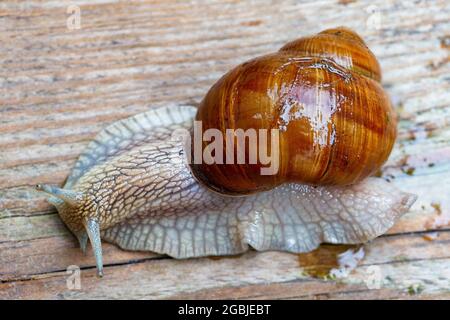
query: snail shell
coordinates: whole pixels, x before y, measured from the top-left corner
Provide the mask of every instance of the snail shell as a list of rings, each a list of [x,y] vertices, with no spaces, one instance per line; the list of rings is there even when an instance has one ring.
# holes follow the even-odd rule
[[[260,57],[244,63],[224,75],[208,92],[199,107],[196,120],[201,121],[203,131],[213,128],[219,129],[225,137],[227,129],[256,129],[279,130],[279,169],[276,175],[260,175],[261,162],[229,165],[225,163],[211,165],[204,162],[191,165],[195,176],[207,186],[222,193],[243,194],[269,189],[286,182],[306,183],[316,185],[346,185],[356,183],[374,173],[387,160],[396,138],[396,117],[388,97],[379,83],[381,76],[378,62],[361,38],[353,31],[343,28],[325,30],[314,37],[302,38],[287,44],[276,53]],[[237,155],[238,143],[232,147]],[[209,143],[204,140],[204,148]]]
[[[382,179],[368,178],[351,185],[345,185],[359,180],[373,172],[387,158],[395,136],[395,121],[386,96],[379,85],[379,68],[366,47],[367,58],[337,59],[358,47],[365,48],[361,39],[353,33],[340,29],[345,35],[320,47],[315,45],[315,39],[301,39],[285,46],[279,53],[254,60],[230,72],[211,89],[198,109],[191,106],[169,106],[152,110],[114,123],[103,130],[88,146],[78,160],[63,188],[38,184],[37,189],[50,194],[49,200],[57,209],[62,220],[78,239],[81,249],[85,251],[89,239],[93,249],[99,276],[103,274],[101,238],[128,250],[146,250],[167,254],[176,258],[237,254],[249,249],[305,252],[315,249],[321,242],[338,243],[359,243],[367,241],[385,232],[415,202],[415,195],[402,192]],[[282,129],[283,155],[291,160],[283,160],[280,176],[264,179],[253,174],[253,167],[241,167],[249,172],[247,177],[241,177],[232,170],[233,177],[246,178],[224,189],[208,172],[203,181],[192,174],[202,167],[191,167],[184,161],[188,152],[181,141],[170,139],[174,131],[191,129],[194,118],[213,119],[211,112],[217,109],[223,111],[219,119],[235,127],[272,126]],[[210,189],[236,193],[249,192],[254,193],[236,198]],[[298,58],[291,52],[300,52],[310,46],[311,56]],[[327,31],[318,37],[336,37],[336,31]],[[263,116],[254,120],[243,120],[246,113],[251,119],[258,113]],[[323,185],[315,187],[298,181]],[[239,90],[226,87],[238,84]],[[277,102],[280,96],[286,108]],[[269,191],[253,192],[271,187]],[[222,169],[218,167],[215,171],[220,175]],[[283,111],[286,115],[272,116]],[[323,49],[330,54],[324,58]],[[292,167],[301,171],[291,173]],[[248,177],[253,177],[256,182],[251,182]]]

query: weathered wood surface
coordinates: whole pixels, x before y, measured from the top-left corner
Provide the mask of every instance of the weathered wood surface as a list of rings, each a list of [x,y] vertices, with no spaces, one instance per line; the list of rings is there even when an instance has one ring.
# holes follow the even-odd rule
[[[335,298],[340,299],[373,298],[407,299],[450,298],[450,6],[448,1],[243,1],[137,1],[7,1],[0,3],[0,298],[68,298]],[[168,103],[187,103],[199,101],[210,85],[231,67],[252,57],[274,51],[287,41],[337,25],[346,25],[356,30],[364,37],[379,59],[384,73],[383,83],[391,96],[400,116],[399,139],[392,155],[380,174],[405,191],[416,193],[419,197],[412,209],[385,235],[364,246],[365,256],[348,276],[341,279],[323,278],[336,264],[336,255],[350,248],[343,246],[324,246],[312,253],[301,256],[274,252],[246,254],[231,258],[207,258],[178,261],[149,253],[125,252],[111,245],[105,245],[105,276],[101,281],[95,277],[94,262],[91,252],[84,256],[43,195],[33,191],[35,183],[62,184],[77,157],[92,137],[108,123]],[[67,6],[74,3],[81,7],[81,30],[67,29]],[[81,266],[81,290],[69,289],[66,268],[70,265]],[[368,281],[376,272],[380,287],[374,289]]]

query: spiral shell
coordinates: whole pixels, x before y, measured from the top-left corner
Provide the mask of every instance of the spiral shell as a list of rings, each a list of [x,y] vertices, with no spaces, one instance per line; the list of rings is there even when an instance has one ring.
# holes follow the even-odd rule
[[[346,185],[355,183],[374,173],[387,160],[396,138],[396,117],[388,97],[380,84],[381,72],[376,58],[357,34],[347,28],[337,28],[324,31],[312,37],[301,38],[285,45],[278,52],[253,59],[238,66],[230,71],[214,84],[201,102],[195,119],[202,122],[202,132],[212,128],[219,129],[226,137],[226,129],[249,129],[276,129],[279,133],[279,147],[277,151],[279,163],[277,175],[262,175],[260,169],[264,166],[261,162],[240,164],[198,163],[190,165],[196,178],[211,189],[227,194],[246,194],[269,189],[286,182],[292,182],[316,185]],[[206,147],[209,143],[203,140],[202,147]],[[224,140],[223,147],[227,147]],[[247,145],[246,156],[249,151]]]

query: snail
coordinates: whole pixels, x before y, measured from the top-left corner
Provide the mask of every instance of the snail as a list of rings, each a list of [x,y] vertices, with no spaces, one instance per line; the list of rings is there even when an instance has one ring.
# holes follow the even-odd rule
[[[381,72],[377,60],[361,38],[350,29],[339,27],[288,43],[277,52],[248,61],[231,70],[212,86],[198,107],[177,105],[156,108],[109,125],[89,144],[76,163],[63,188],[47,185],[36,185],[37,189],[50,194],[49,200],[57,209],[62,220],[77,238],[84,252],[90,239],[99,276],[103,274],[101,239],[113,243],[126,250],[152,251],[178,258],[239,254],[252,248],[259,251],[274,250],[298,253],[311,251],[323,243],[363,243],[385,233],[401,215],[407,212],[416,199],[415,195],[403,192],[381,178],[371,177],[388,158],[396,139],[396,117],[388,97],[381,85]],[[256,146],[264,149],[265,153],[257,153]],[[251,135],[252,130],[266,135]],[[181,136],[174,137],[174,132],[184,132]]]

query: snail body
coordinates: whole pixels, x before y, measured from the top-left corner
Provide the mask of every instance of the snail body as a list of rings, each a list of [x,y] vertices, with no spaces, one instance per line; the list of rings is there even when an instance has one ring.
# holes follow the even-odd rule
[[[49,201],[56,206],[63,221],[78,239],[84,251],[89,239],[93,248],[99,275],[103,273],[101,239],[114,243],[127,250],[148,250],[180,258],[241,253],[249,249],[305,252],[315,249],[321,242],[340,243],[362,243],[384,233],[415,202],[415,196],[398,190],[380,178],[366,178],[380,167],[388,157],[396,137],[396,121],[389,100],[380,85],[381,75],[378,62],[359,36],[345,28],[326,30],[315,37],[302,38],[286,45],[278,53],[254,59],[230,71],[213,86],[198,107],[174,105],[156,109],[113,123],[99,134],[80,157],[63,188],[40,184],[36,188],[51,194]],[[275,175],[261,175],[262,162],[249,164],[187,163],[185,158],[193,152],[182,141],[172,138],[174,130],[192,131],[194,120],[202,121],[204,130],[212,128],[225,133],[226,129],[277,129],[279,133],[279,167]],[[269,145],[269,153],[277,151]]]

